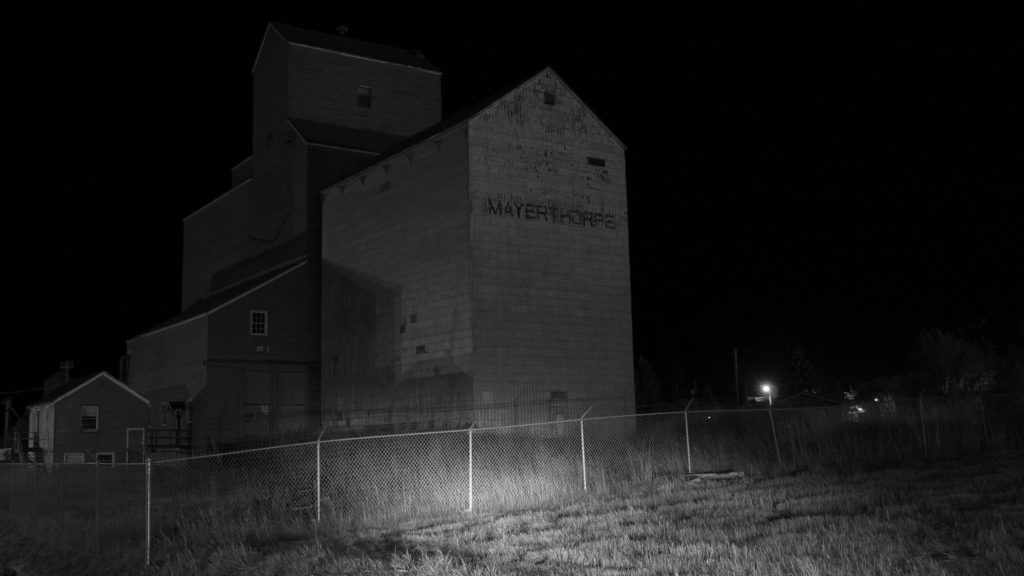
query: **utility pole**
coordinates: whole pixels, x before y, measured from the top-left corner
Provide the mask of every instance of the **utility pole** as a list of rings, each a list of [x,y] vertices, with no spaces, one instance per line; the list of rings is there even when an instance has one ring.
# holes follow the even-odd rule
[[[4,403],[4,419],[3,440],[3,444],[2,448],[4,449],[8,448],[8,436],[9,418],[9,414],[11,410],[11,397],[5,397],[3,401]]]
[[[739,380],[738,373],[738,348],[734,348],[734,375],[736,390],[736,400],[737,406],[741,406],[741,396]]]

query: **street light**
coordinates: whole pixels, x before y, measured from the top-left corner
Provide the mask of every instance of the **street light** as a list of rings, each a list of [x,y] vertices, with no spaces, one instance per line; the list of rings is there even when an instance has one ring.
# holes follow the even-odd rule
[[[766,382],[762,384],[761,388],[768,396],[769,402],[770,408],[773,403],[773,399],[772,394],[774,387],[770,383]]]

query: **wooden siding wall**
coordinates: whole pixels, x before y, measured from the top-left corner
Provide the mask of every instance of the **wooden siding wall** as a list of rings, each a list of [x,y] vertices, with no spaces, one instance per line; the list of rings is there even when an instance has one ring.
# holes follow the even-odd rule
[[[207,318],[198,318],[189,322],[128,341],[127,348],[131,361],[127,385],[149,399],[153,425],[173,428],[173,422],[164,423],[162,406],[164,402],[185,401],[199,392],[206,384],[206,369],[204,363],[207,357]]]
[[[182,273],[182,310],[210,293],[211,279],[215,272],[240,262],[251,255],[247,227],[247,218],[252,188],[251,181],[239,186],[184,221]]]
[[[628,226],[624,151],[614,138],[554,76],[547,72],[503,98],[470,122],[470,151],[472,211],[474,335],[476,348],[475,393],[479,407],[494,404],[504,407],[480,418],[483,424],[508,424],[552,419],[562,408],[549,405],[560,403],[573,409],[563,416],[573,418],[593,403],[592,415],[628,413],[634,409]],[[556,392],[565,392],[568,399],[550,402]],[[545,92],[555,96],[555,105],[544,104]],[[602,159],[604,166],[590,165],[589,157]]]
[[[63,454],[69,452],[86,452],[86,462],[94,462],[96,452],[115,452],[116,462],[126,462],[126,428],[146,428],[149,424],[148,405],[106,378],[101,378],[57,403],[55,408],[53,462],[63,462]],[[87,405],[99,406],[99,426],[96,432],[81,432],[80,409]],[[134,453],[132,461],[141,461],[141,454]]]
[[[284,139],[285,120],[288,115],[288,62],[287,58],[288,44],[272,27],[266,36],[253,71],[252,169],[254,179],[260,168],[268,163],[264,157],[271,152],[272,146],[268,146],[268,135],[272,143],[276,143]]]
[[[208,358],[217,361],[256,362],[314,362],[318,360],[316,341],[318,336],[311,329],[315,324],[319,305],[312,299],[315,264],[306,264],[217,311],[209,317],[209,333]],[[264,336],[250,335],[250,314],[251,310],[263,310],[268,312],[268,334]]]
[[[472,376],[468,363],[472,350],[472,320],[470,310],[466,133],[456,130],[426,142],[360,176],[346,181],[343,190],[333,189],[326,194],[323,217],[324,231],[322,357],[325,409],[349,425],[432,421],[432,426],[468,423]]]
[[[252,371],[273,372],[274,387],[269,398],[257,404],[268,404],[272,421],[266,427],[267,437],[286,431],[297,432],[295,423],[316,427],[320,400],[317,364],[319,360],[319,265],[307,264],[213,313],[209,319],[209,333],[207,386],[193,401],[192,423],[197,450],[211,448],[210,437],[224,445],[252,437],[256,429],[249,429],[244,421],[245,385]],[[267,311],[268,335],[260,336],[250,335],[250,313],[254,310]],[[286,419],[279,398],[293,398],[299,395],[302,403],[289,399]],[[285,373],[301,373],[302,377],[280,376]],[[300,388],[295,391],[284,389],[285,385]],[[300,403],[302,414],[297,413]]]
[[[279,157],[262,156],[261,161],[275,161],[270,169],[257,168],[254,180],[241,185],[189,217],[184,224],[183,267],[183,308],[209,295],[218,288],[217,276],[227,270],[249,270],[250,275],[267,270],[297,255],[287,247],[307,232],[309,209],[315,210],[314,218],[319,219],[319,202],[312,204],[313,195],[308,190],[306,167],[308,162],[306,147],[295,133],[291,142],[277,144],[283,149]],[[301,246],[297,254],[306,254],[308,246]],[[246,275],[230,274],[237,282]],[[248,265],[254,259],[258,259],[256,266]]]
[[[383,63],[299,46],[290,46],[289,55],[288,116],[356,129],[408,137],[441,121],[441,75],[401,65]],[[358,107],[357,96],[360,85],[366,85],[372,88],[372,104],[370,108]]]
[[[209,364],[208,371],[209,384],[195,399],[192,406],[193,453],[201,453],[227,449],[242,443],[277,441],[288,442],[315,438],[319,429],[318,421],[311,409],[310,396],[316,392],[310,384],[315,375],[308,366],[290,364],[220,363],[214,361]]]

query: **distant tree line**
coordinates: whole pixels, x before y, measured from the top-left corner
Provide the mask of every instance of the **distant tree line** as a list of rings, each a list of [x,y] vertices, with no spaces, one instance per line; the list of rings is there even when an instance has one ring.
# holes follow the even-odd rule
[[[967,331],[958,332],[939,328],[924,329],[919,332],[903,371],[856,382],[841,382],[820,373],[800,344],[791,347],[783,380],[777,383],[779,397],[803,392],[839,401],[867,397],[891,397],[959,395],[981,393],[1024,393],[1024,318],[1019,324],[1019,332],[1009,343],[998,346],[983,336]],[[635,370],[636,402],[639,411],[652,411],[662,409],[677,409],[692,399],[702,400],[702,404],[735,404],[735,396],[723,392],[717,397],[708,383],[701,386],[684,384],[683,368],[676,362],[666,367],[656,366],[643,355],[637,355]]]

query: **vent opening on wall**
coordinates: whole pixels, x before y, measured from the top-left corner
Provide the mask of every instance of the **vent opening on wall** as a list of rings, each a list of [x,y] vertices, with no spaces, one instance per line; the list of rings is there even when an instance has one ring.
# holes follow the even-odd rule
[[[545,91],[543,95],[543,100],[545,105],[551,106],[556,104],[556,97],[553,92]]]
[[[362,84],[358,89],[357,98],[357,103],[359,107],[372,108],[372,88]]]
[[[588,157],[588,164],[592,166],[603,167],[606,165],[606,161],[602,158],[592,157]]]

